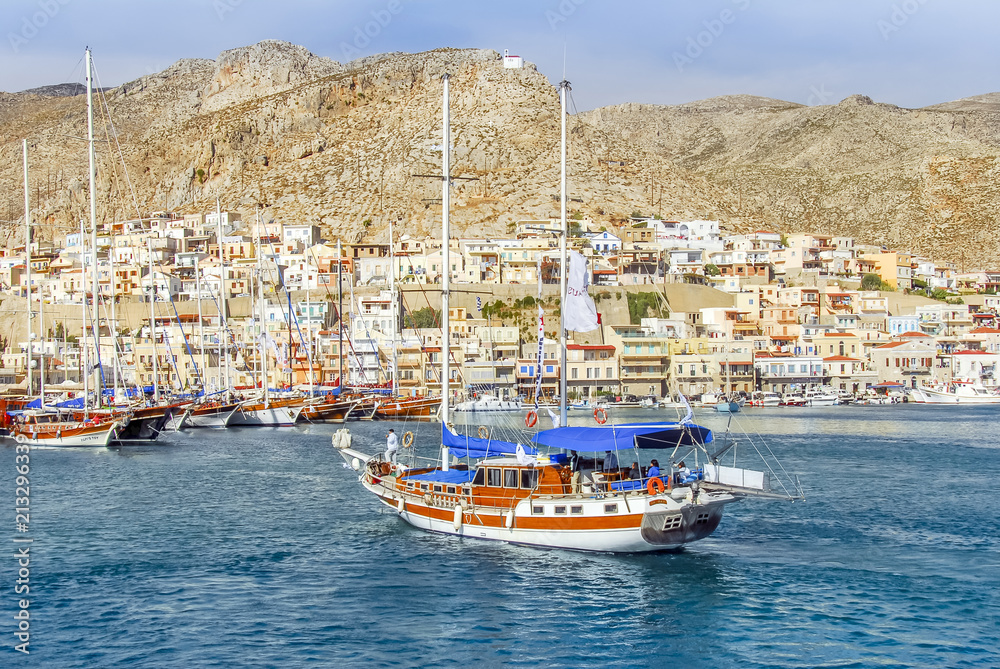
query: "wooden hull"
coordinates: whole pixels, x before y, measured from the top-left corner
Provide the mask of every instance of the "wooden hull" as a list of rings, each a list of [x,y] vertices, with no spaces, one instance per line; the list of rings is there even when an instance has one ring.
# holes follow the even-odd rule
[[[229,426],[247,426],[282,427],[294,425],[306,406],[302,400],[279,400],[265,404],[261,402],[245,402],[233,416]]]
[[[358,403],[358,400],[347,400],[343,401],[311,405],[306,407],[301,414],[301,419],[310,422],[328,422],[341,423],[346,421],[348,416]]]
[[[389,400],[380,403],[375,410],[374,417],[378,419],[397,419],[417,417],[429,417],[437,413],[442,399],[438,398],[424,398]]]
[[[42,426],[33,431],[20,428],[12,429],[12,435],[17,443],[35,446],[70,447],[106,447],[111,441],[116,430],[121,425],[117,420],[95,425],[84,425],[77,423],[60,424],[52,423]]]
[[[182,424],[182,427],[201,428],[224,428],[228,426],[236,412],[239,410],[240,404],[236,403],[211,406],[203,406],[192,409]]]
[[[134,410],[126,423],[116,432],[113,442],[118,443],[154,442],[164,430],[169,422],[177,416],[183,416],[188,410],[187,405],[169,405],[165,406],[144,407]]]

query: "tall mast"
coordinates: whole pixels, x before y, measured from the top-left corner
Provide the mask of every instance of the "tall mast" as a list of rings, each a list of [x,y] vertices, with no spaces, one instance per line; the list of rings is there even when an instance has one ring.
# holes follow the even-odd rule
[[[217,197],[217,228],[218,250],[220,266],[220,288],[219,319],[220,336],[222,340],[222,352],[225,371],[223,381],[227,403],[230,398],[231,389],[229,367],[227,313],[227,303],[226,276],[223,246],[223,228],[221,214],[221,204]]]
[[[85,51],[87,88],[88,149],[89,167],[89,197],[93,260],[93,319],[95,352],[97,363],[97,375],[95,384],[97,408],[102,405],[101,361],[100,355],[99,310],[99,282],[97,260],[96,160],[94,140],[92,64],[89,46]]]
[[[84,409],[84,415],[85,419],[89,418],[89,392],[88,388],[89,366],[87,339],[88,321],[88,316],[86,292],[86,251],[84,223],[80,218],[79,230],[80,234],[80,255],[83,275],[81,280],[82,298],[82,334],[79,352],[81,363],[81,374],[83,387]]]
[[[443,76],[443,112],[442,207],[443,214],[442,231],[442,260],[443,268],[442,291],[442,320],[443,336],[442,359],[442,388],[441,419],[443,424],[447,425],[449,417],[450,383],[450,327],[449,323],[450,279],[450,121],[449,98],[449,76],[446,72]],[[447,459],[443,464],[445,468],[448,464]]]
[[[338,237],[337,244],[338,284],[338,353],[339,363],[338,394],[342,395],[343,391],[344,369],[343,340],[343,336],[342,277],[343,265],[341,255],[341,241]]]
[[[398,392],[397,369],[398,369],[397,352],[397,331],[399,320],[397,309],[395,266],[393,239],[393,222],[390,218],[389,225],[390,280],[391,296],[391,307],[392,329],[391,333],[392,339],[392,345],[391,390],[393,396],[397,396]]]
[[[567,177],[566,100],[567,92],[570,88],[569,82],[564,80],[560,84],[561,110],[561,188],[560,203],[561,223],[560,246],[560,346],[561,350],[560,367],[560,426],[567,426],[567,340],[565,323],[566,319],[567,279],[567,245],[568,231],[566,206],[567,202]]]
[[[265,322],[265,298],[263,290],[263,269],[261,255],[262,244],[260,235],[261,235],[260,215],[258,210],[257,231],[257,254],[258,276],[258,297],[260,301],[259,320],[258,352],[260,360],[261,376],[264,393],[264,408],[269,407],[269,387],[267,369],[267,338]]]
[[[27,396],[31,397],[33,388],[33,372],[31,367],[32,359],[32,314],[31,299],[32,295],[31,282],[31,259],[30,248],[31,240],[29,190],[28,175],[27,141],[25,138],[22,145],[23,151],[24,208],[25,226],[26,297],[27,311],[27,337],[26,362]]]
[[[156,344],[155,310],[156,284],[153,272],[153,262],[151,236],[152,230],[147,238],[147,245],[150,283],[149,304],[149,309],[150,339],[152,347],[153,390],[155,403],[159,405],[160,399],[158,384],[158,366]]]
[[[206,397],[206,378],[207,374],[203,318],[200,279],[200,263],[196,256],[195,261],[196,289],[198,304],[199,332],[199,346],[201,354],[201,366],[202,396]]]

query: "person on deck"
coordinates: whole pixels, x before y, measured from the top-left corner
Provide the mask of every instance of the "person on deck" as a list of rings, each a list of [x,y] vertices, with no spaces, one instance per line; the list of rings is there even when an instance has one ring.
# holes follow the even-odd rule
[[[387,440],[387,449],[385,453],[385,460],[394,464],[396,463],[396,457],[399,446],[399,442],[398,438],[395,434],[393,429],[390,429],[386,436]]]
[[[637,461],[633,463],[629,472],[629,479],[636,480],[641,479],[641,470]]]
[[[660,470],[658,460],[652,459],[650,462],[650,466],[647,472],[647,478],[651,479],[660,476]]]
[[[680,461],[677,466],[678,470],[678,474],[679,482],[683,483],[686,478],[690,475],[690,469],[686,467],[684,461]]]
[[[603,468],[603,472],[609,472],[617,470],[619,467],[616,451],[607,451],[604,459]]]

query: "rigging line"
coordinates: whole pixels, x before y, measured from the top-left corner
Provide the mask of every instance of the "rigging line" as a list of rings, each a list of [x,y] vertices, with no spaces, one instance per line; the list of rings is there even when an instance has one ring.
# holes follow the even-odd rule
[[[114,138],[115,143],[122,165],[124,175],[136,210],[137,216],[141,221],[142,216],[137,199],[134,186],[131,180],[118,137],[118,132],[111,117],[110,106],[106,96],[100,86],[100,79],[94,66],[94,75],[98,83],[98,95],[101,103],[102,115],[106,109],[107,125],[111,126],[111,134]]]
[[[200,385],[202,389],[202,394],[204,394],[205,386],[201,373],[195,360],[193,354],[189,341],[182,324],[174,301],[171,295],[168,294],[169,300],[175,314],[176,320],[185,344],[191,363],[194,368]]]

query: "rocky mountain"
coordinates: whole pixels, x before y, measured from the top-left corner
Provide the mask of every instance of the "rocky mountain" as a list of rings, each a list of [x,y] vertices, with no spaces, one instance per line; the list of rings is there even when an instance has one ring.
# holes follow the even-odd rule
[[[99,218],[121,219],[156,210],[186,212],[214,210],[216,199],[248,220],[259,212],[266,221],[318,222],[328,237],[386,239],[389,219],[400,220],[411,235],[436,234],[441,219],[439,178],[441,155],[441,74],[450,73],[454,175],[475,178],[454,182],[452,220],[456,235],[500,235],[516,220],[556,215],[559,178],[559,102],[557,89],[529,63],[521,70],[505,70],[496,51],[443,49],[419,54],[387,53],[341,65],[285,42],[269,41],[229,51],[212,60],[183,60],[160,72],[103,92],[98,116]],[[914,111],[853,96],[836,105],[811,107],[751,96],[730,96],[675,106],[621,105],[577,114],[569,120],[571,208],[609,225],[637,210],[670,218],[714,218],[732,231],[761,228],[841,234],[963,262],[967,268],[993,266],[999,243],[991,228],[1000,197],[995,186],[1000,135],[1000,93]],[[28,91],[0,96],[0,220],[17,221],[22,216],[21,138],[29,138],[33,214],[44,237],[59,237],[88,215],[85,97]]]

